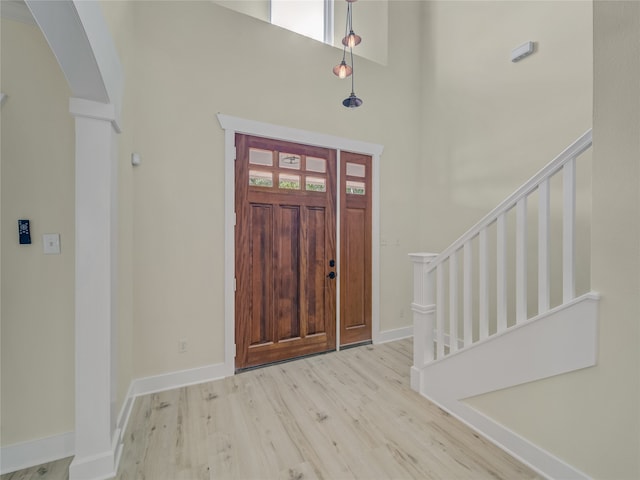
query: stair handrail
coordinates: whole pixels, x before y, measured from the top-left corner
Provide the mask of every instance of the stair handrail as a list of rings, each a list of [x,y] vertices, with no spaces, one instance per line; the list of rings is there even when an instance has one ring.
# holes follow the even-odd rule
[[[527,282],[527,207],[528,195],[539,190],[538,236],[538,317],[549,311],[551,294],[550,283],[549,223],[550,219],[550,178],[562,170],[563,177],[562,260],[562,304],[566,305],[575,299],[576,158],[592,146],[592,130],[589,129],[520,187],[439,254],[431,253],[409,254],[414,266],[413,303],[414,364],[411,370],[411,385],[417,391],[421,382],[421,371],[428,364],[491,337],[489,324],[488,257],[488,228],[495,222],[497,230],[496,246],[498,251],[496,271],[496,335],[508,329],[507,296],[506,215],[512,209],[516,210],[515,323],[520,324],[528,319]],[[474,318],[472,307],[472,243],[477,237],[479,244],[479,318]],[[458,252],[462,252],[463,266],[463,296],[458,297]],[[449,333],[446,332],[444,293],[449,288]],[[444,283],[444,264],[448,260],[450,273],[449,286]],[[458,298],[462,298],[462,316],[459,317]],[[477,320],[478,334],[474,339],[473,331]],[[458,319],[463,319],[459,337]]]
[[[454,252],[458,250],[468,241],[475,237],[482,229],[487,227],[497,219],[499,215],[511,209],[522,198],[534,191],[544,179],[549,178],[559,171],[569,160],[576,158],[592,146],[592,129],[590,128],[576,140],[533,176],[524,184],[514,192],[490,212],[432,260],[428,264],[427,271],[431,272]]]

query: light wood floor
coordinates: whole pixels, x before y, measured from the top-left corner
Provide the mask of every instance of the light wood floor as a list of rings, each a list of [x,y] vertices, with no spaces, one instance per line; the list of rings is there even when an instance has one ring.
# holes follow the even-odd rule
[[[226,379],[140,397],[136,400],[127,431],[117,480],[284,479],[288,480],[325,479],[504,479],[508,480],[541,478],[409,388],[409,368],[412,362],[410,339],[382,345],[359,347],[242,373]],[[43,476],[2,476],[1,480],[39,479]],[[52,480],[68,477],[46,477]]]
[[[57,461],[6,474],[0,476],[0,480],[68,480],[69,477],[68,470],[73,457],[69,457]]]
[[[382,345],[359,347],[247,372],[222,380],[141,397],[137,399],[126,436],[124,451],[117,479],[122,480],[145,479],[284,479],[297,480],[318,478],[331,479],[355,478],[368,479],[522,479],[537,478],[536,474],[409,389],[409,369],[412,362],[410,339]]]

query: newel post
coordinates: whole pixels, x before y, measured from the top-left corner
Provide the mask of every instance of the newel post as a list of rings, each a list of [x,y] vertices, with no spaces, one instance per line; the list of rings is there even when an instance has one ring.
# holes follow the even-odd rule
[[[411,306],[413,313],[413,333],[414,345],[413,349],[414,363],[411,369],[411,389],[420,392],[422,385],[422,371],[424,366],[434,359],[434,341],[433,334],[435,318],[435,295],[434,272],[428,272],[428,266],[438,254],[430,253],[416,253],[409,256],[414,265],[413,300]]]

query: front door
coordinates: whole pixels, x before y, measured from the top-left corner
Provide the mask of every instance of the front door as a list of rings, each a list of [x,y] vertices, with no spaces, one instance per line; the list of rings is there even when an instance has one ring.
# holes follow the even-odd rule
[[[240,369],[309,354],[332,350],[336,347],[336,197],[335,178],[336,154],[334,150],[236,134],[236,170],[235,174],[236,204],[235,248],[236,252],[236,368]]]

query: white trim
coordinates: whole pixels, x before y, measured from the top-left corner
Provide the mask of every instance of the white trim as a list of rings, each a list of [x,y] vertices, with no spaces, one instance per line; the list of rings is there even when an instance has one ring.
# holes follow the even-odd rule
[[[341,151],[337,149],[336,156],[336,162],[335,166],[336,178],[336,233],[336,272],[339,272],[338,268],[341,264],[341,238],[342,232],[339,212],[341,212],[341,197],[340,193],[341,177]],[[341,347],[340,317],[341,307],[341,275],[337,275],[336,282],[336,317],[335,332],[336,350],[339,351]]]
[[[558,306],[523,322],[513,326],[504,331],[498,332],[483,340],[476,342],[457,352],[453,352],[442,359],[436,359],[428,365],[434,365],[453,357],[464,354],[476,348],[482,348],[486,345],[497,341],[501,338],[542,321],[549,321],[558,318],[569,318],[573,320],[573,307],[584,304],[587,309],[581,312],[589,320],[593,322],[597,322],[597,307],[600,297],[599,293],[593,292],[589,292],[567,303]],[[594,363],[596,359],[596,346],[594,338],[594,343],[585,345],[593,351],[591,352]],[[435,305],[430,305],[426,309],[433,308],[428,311],[435,311]],[[584,325],[577,325],[581,328]],[[586,323],[585,319],[582,324]]]
[[[384,146],[376,144],[330,135],[255,121],[240,118],[218,113],[217,117],[221,126],[225,130],[231,130],[235,133],[242,133],[295,142],[327,148],[343,150],[375,156],[380,156],[384,150]]]
[[[68,457],[73,456],[75,451],[75,435],[73,431],[39,439],[10,445],[0,448],[0,455],[1,461],[0,470],[0,474],[4,474],[46,463]]]
[[[413,326],[408,326],[391,330],[381,331],[377,336],[377,340],[373,343],[380,344],[408,338],[413,336]]]
[[[79,116],[99,120],[105,120],[110,122],[117,133],[121,133],[121,129],[116,116],[116,107],[112,104],[107,104],[79,98],[72,97],[69,101],[69,109],[72,116]]]
[[[133,397],[174,389],[221,379],[228,376],[225,363],[219,363],[196,368],[173,372],[141,378],[134,380],[130,389]]]
[[[372,343],[380,343],[380,307],[379,302],[380,294],[380,233],[380,187],[380,158],[384,148],[382,145],[314,132],[244,119],[219,113],[217,117],[221,127],[225,130],[225,295],[225,357],[224,376],[232,375],[235,370],[235,307],[234,302],[235,248],[234,231],[235,187],[234,183],[235,167],[235,134],[240,133],[338,150],[338,155],[341,150],[372,156],[372,182],[373,188],[372,203]],[[336,223],[339,224],[339,209],[336,216]],[[339,251],[339,236],[335,241]],[[339,309],[336,313],[339,323]]]
[[[372,293],[372,340],[374,344],[381,343],[380,320],[380,254],[380,157],[382,153],[381,145],[377,152],[371,153],[372,159],[372,234],[372,280],[371,285]]]
[[[117,293],[113,282],[117,275],[117,156],[118,152],[117,125],[114,120],[114,108],[109,105],[79,98],[70,98],[70,112],[75,118],[75,154],[76,160],[75,183],[75,233],[76,241],[75,276],[75,456],[69,468],[69,480],[92,478],[111,478],[117,469],[117,445],[120,435],[117,425],[114,396],[117,371],[114,365],[117,356],[116,327]]]
[[[582,472],[521,436],[478,411],[459,401],[453,409],[449,404],[446,405],[428,395],[423,394],[424,397],[459,420],[470,428],[501,449],[546,478],[555,479],[590,480],[589,476]],[[412,370],[412,374],[417,374]]]
[[[224,206],[225,216],[225,225],[224,229],[225,241],[224,286],[224,338],[225,350],[224,354],[225,362],[225,376],[234,375],[236,350],[235,341],[235,225],[236,221],[235,208],[235,158],[236,154],[235,141],[235,131],[228,128],[225,132],[225,202]]]

